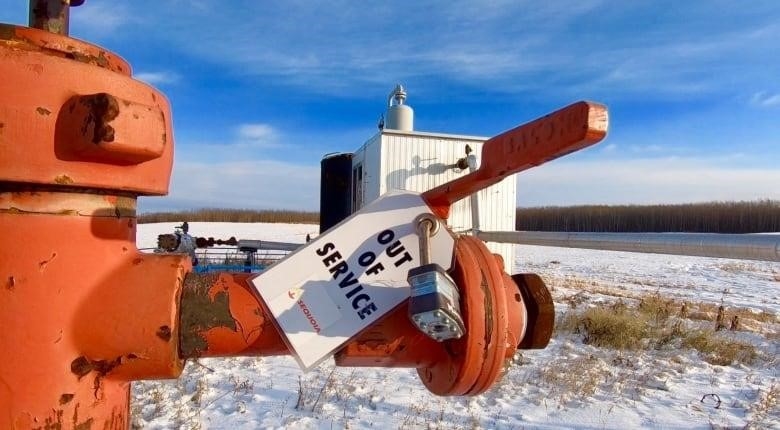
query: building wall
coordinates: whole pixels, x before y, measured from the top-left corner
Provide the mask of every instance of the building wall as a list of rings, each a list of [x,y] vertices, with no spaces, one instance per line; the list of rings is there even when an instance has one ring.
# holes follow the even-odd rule
[[[352,212],[356,211],[364,205],[378,198],[382,193],[378,185],[381,174],[381,133],[378,133],[364,143],[353,155],[353,182],[352,186],[353,192],[353,203]],[[355,182],[357,173],[356,170],[358,166],[362,167],[360,184]]]
[[[373,137],[355,153],[353,160],[353,171],[358,165],[362,166],[362,183],[356,188],[362,190],[364,204],[370,202],[391,189],[401,189],[422,192],[467,174],[468,170],[455,167],[457,160],[466,156],[465,148],[468,144],[479,158],[484,138],[427,133],[385,130]],[[512,176],[495,185],[477,193],[481,230],[502,231],[513,231],[515,227],[516,185],[515,177]],[[448,224],[452,230],[459,233],[471,230],[473,224],[471,214],[471,198],[466,198],[452,206]],[[491,244],[487,246],[494,252],[501,254],[510,272],[514,263],[513,246],[509,244]]]
[[[467,174],[468,170],[462,170],[455,167],[457,160],[466,156],[465,148],[467,144],[477,151],[481,144],[481,140],[471,140],[448,138],[438,136],[407,134],[399,134],[385,131],[382,136],[383,182],[380,185],[381,194],[391,189],[401,189],[422,192]],[[451,228],[457,232],[469,231],[472,226],[469,200],[465,199],[454,204],[448,221]]]

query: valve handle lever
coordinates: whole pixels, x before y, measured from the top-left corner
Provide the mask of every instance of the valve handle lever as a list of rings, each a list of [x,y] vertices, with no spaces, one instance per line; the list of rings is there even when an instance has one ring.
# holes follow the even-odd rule
[[[450,205],[476,192],[499,182],[506,177],[597,143],[605,137],[608,126],[608,112],[605,106],[591,102],[581,101],[491,138],[483,144],[480,168],[453,181],[441,185],[423,193],[423,198],[436,214],[442,218],[448,218]]]

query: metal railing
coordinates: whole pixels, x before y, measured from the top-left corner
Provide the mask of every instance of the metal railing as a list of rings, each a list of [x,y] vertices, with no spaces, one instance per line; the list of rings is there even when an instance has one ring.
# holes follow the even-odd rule
[[[704,233],[604,233],[516,231],[510,232],[480,231],[476,235],[484,241],[517,244],[633,252],[712,257],[780,262],[780,234],[726,234]]]
[[[246,248],[232,247],[217,247],[213,248],[206,248],[196,249],[193,263],[198,262],[193,267],[193,271],[197,273],[228,272],[258,273],[263,271],[273,264],[287,256],[292,251],[289,249],[261,249],[254,251],[247,251]],[[150,253],[157,253],[166,252],[156,248],[143,248],[139,251]]]

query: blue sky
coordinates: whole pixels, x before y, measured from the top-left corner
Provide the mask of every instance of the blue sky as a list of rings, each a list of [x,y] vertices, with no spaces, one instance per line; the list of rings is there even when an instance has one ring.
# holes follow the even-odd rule
[[[140,199],[141,211],[211,207],[318,210],[319,162],[324,153],[355,150],[376,131],[376,121],[385,108],[387,94],[398,81],[407,88],[418,131],[491,136],[583,98],[603,103],[610,108],[610,132],[606,140],[596,146],[518,175],[518,205],[523,206],[587,204],[670,203],[727,200],[780,199],[780,1],[763,1],[525,1],[226,1],[121,1],[89,0],[71,12],[71,35],[113,50],[132,64],[135,76],[162,90],[172,103],[176,152],[170,196]],[[27,0],[0,0],[0,22],[27,25]]]

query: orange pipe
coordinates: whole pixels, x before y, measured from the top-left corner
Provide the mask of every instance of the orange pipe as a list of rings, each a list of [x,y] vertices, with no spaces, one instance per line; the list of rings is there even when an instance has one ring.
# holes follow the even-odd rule
[[[262,300],[254,291],[248,281],[257,275],[240,273],[197,274],[189,273],[185,279],[181,301],[180,340],[181,356],[185,358],[208,357],[288,355],[290,351]],[[425,336],[409,320],[405,303],[367,329],[354,341],[347,344],[336,356],[336,364],[340,366],[422,367],[431,365],[437,361],[444,352],[441,344]]]
[[[273,324],[273,318],[267,312],[258,296],[254,294],[247,281],[256,275],[240,273],[198,274],[190,272],[185,279],[183,293],[181,299],[181,327],[180,334],[181,356],[185,358],[207,357],[288,355],[289,351],[279,333]]]
[[[407,303],[403,303],[395,309],[361,333],[335,354],[335,365],[346,367],[369,367],[426,368],[447,358],[447,354],[444,345],[428,337],[413,325],[409,318]]]

